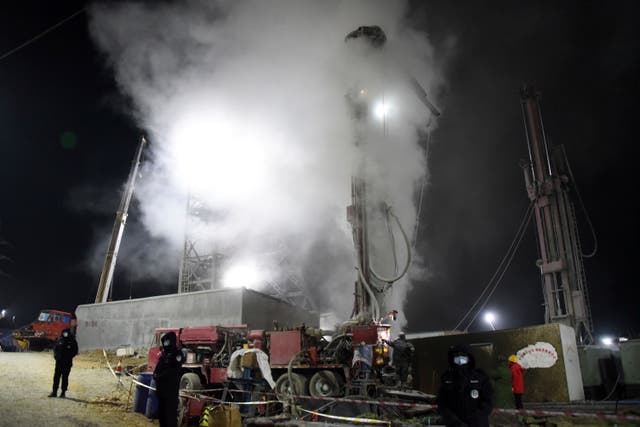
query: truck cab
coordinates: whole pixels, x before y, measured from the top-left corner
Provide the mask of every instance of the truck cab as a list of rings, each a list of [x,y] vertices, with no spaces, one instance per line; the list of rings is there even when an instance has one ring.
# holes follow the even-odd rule
[[[29,342],[30,349],[53,347],[64,329],[70,329],[74,335],[77,327],[77,321],[76,316],[72,313],[51,309],[47,309],[40,312],[37,319],[30,324],[15,331],[13,335],[16,340]]]

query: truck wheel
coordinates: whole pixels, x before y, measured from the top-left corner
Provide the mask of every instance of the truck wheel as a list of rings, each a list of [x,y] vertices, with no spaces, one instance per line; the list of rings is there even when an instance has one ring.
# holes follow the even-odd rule
[[[340,376],[331,371],[323,370],[314,374],[311,379],[309,385],[309,392],[312,397],[337,397],[342,395],[343,382]]]
[[[200,378],[196,373],[188,372],[183,374],[180,380],[179,389],[192,390],[202,390],[202,383]],[[178,425],[182,425],[184,420],[188,419],[187,408],[188,408],[187,403],[188,398],[182,397],[179,398],[178,413]]]
[[[202,383],[200,378],[197,374],[190,372],[186,372],[188,373],[183,374],[180,381],[180,389],[193,390],[202,390]]]
[[[303,376],[296,373],[292,373],[291,376],[292,384],[290,384],[287,373],[285,373],[280,376],[276,382],[275,388],[275,392],[278,398],[279,399],[283,399],[287,395],[291,394],[298,395],[308,395],[307,384],[307,379]]]

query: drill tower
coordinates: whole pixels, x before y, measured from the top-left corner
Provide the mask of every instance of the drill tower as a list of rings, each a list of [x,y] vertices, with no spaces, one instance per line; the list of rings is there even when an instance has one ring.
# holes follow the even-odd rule
[[[570,188],[573,183],[566,174],[569,169],[563,146],[551,147],[548,143],[545,135],[538,94],[532,86],[524,86],[521,92],[521,103],[529,157],[528,161],[521,161],[528,195],[534,209],[540,258],[536,263],[540,270],[544,297],[546,323],[556,322],[565,324],[574,328],[579,345],[593,343],[593,329],[581,248],[577,226],[574,206],[570,198]]]

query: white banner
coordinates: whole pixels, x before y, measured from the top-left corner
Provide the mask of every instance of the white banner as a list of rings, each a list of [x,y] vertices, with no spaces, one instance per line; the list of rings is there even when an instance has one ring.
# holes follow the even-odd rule
[[[558,359],[558,355],[556,349],[551,344],[544,342],[536,342],[535,344],[525,347],[517,352],[517,356],[519,360],[519,364],[525,369],[536,368],[548,368],[554,365]]]

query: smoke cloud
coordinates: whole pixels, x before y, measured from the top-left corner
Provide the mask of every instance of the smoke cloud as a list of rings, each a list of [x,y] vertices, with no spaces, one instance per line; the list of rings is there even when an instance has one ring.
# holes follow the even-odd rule
[[[351,204],[351,175],[358,172],[367,178],[370,201],[389,203],[410,235],[416,220],[416,189],[427,174],[420,137],[434,126],[430,112],[419,102],[406,76],[414,76],[434,100],[443,81],[426,35],[406,25],[406,3],[382,1],[190,1],[177,3],[138,3],[96,4],[91,10],[90,34],[107,58],[122,92],[131,99],[136,119],[149,134],[151,157],[136,188],[144,225],[157,242],[161,241],[168,246],[167,254],[179,252],[187,232],[225,255],[226,280],[234,280],[234,266],[250,265],[258,278],[255,287],[294,276],[320,311],[333,311],[346,318],[352,309],[356,259],[345,207]],[[392,244],[398,247],[398,264],[405,255],[399,233],[393,242],[385,227],[372,234],[373,256],[381,273],[392,275],[395,268],[389,260]],[[345,35],[363,25],[379,25],[387,35],[387,44],[377,50],[360,39],[345,42]],[[405,278],[389,293],[389,306],[401,308],[410,289],[410,279]],[[188,195],[201,201],[203,215],[185,222]],[[353,96],[366,96],[366,120],[354,120]],[[414,261],[413,271],[421,271],[421,266]],[[236,280],[252,281],[246,275]],[[165,260],[178,265],[178,259]],[[146,265],[135,265],[139,272]]]

